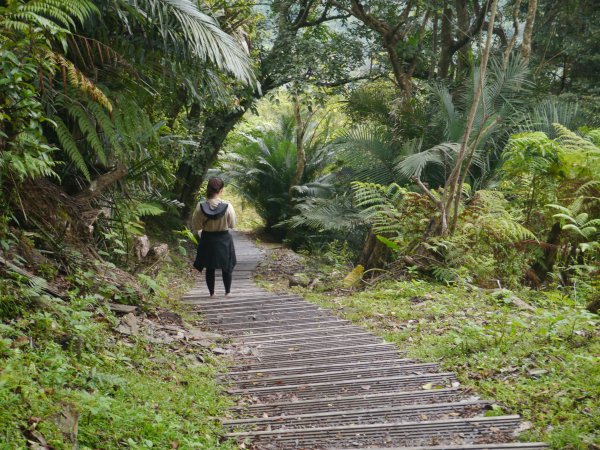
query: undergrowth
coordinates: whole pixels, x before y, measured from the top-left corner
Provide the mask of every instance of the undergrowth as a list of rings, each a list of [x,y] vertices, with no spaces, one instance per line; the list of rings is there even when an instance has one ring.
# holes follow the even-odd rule
[[[4,282],[0,288],[1,304],[12,306],[0,326],[0,449],[32,448],[63,449],[129,448],[136,449],[159,448],[199,448],[222,449],[233,448],[232,444],[219,442],[218,417],[222,415],[229,402],[220,392],[214,376],[218,364],[207,354],[202,355],[203,364],[197,358],[197,351],[188,354],[186,348],[151,344],[139,338],[126,338],[111,331],[119,319],[108,309],[100,294],[73,287],[66,301],[41,294],[20,279]],[[140,307],[149,315],[157,308],[180,309],[173,300],[178,290],[188,286],[182,275],[188,272],[181,267],[172,263],[148,283],[153,293],[150,300]]]

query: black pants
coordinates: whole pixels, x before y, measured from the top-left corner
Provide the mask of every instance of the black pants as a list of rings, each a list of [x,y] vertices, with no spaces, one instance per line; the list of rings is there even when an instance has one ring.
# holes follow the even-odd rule
[[[214,295],[215,285],[215,273],[216,269],[212,269],[206,268],[206,283],[210,293],[210,295]],[[222,270],[222,276],[226,294],[230,292],[232,281],[232,273]]]

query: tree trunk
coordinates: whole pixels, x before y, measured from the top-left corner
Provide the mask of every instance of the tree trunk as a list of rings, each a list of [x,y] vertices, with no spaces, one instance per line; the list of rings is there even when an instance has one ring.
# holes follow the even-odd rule
[[[240,120],[253,100],[250,99],[236,111],[217,111],[208,116],[204,122],[202,135],[199,146],[182,158],[177,171],[177,177],[174,191],[178,200],[184,204],[181,213],[181,217],[186,219],[194,207],[199,188],[206,175],[207,171],[216,159],[228,134]]]
[[[407,73],[403,69],[403,61],[400,61],[400,59],[396,49],[397,43],[388,41],[384,38],[383,45],[387,52],[393,72],[395,81],[396,83],[405,94],[410,94],[412,90],[412,84],[410,78]]]
[[[433,22],[432,37],[432,54],[437,56],[438,46],[438,27],[439,19],[437,9],[434,14]],[[429,76],[430,80],[435,78],[436,67],[435,64],[431,64],[430,69]]]
[[[366,238],[360,255],[359,262],[365,269],[380,268],[384,266],[389,256],[389,249],[382,243],[378,240],[372,230],[370,229]]]
[[[562,230],[560,223],[556,222],[552,227],[543,246],[543,258],[537,261],[532,265],[532,269],[535,275],[537,285],[543,283],[548,276],[553,270],[557,257]]]
[[[306,157],[304,143],[304,137],[306,128],[301,115],[301,106],[297,97],[294,97],[293,102],[294,102],[293,107],[296,126],[296,138],[297,160],[295,173],[290,183],[289,193],[290,203],[292,200],[292,192],[294,187],[300,184],[303,176],[306,162]]]
[[[119,165],[112,170],[98,177],[91,182],[88,187],[76,195],[76,198],[81,201],[90,201],[96,198],[106,189],[123,178],[128,174],[128,168],[120,163]]]
[[[522,0],[516,0],[513,9],[513,35],[508,43],[504,53],[503,60],[503,66],[506,67],[510,58],[510,56],[515,45],[519,32],[520,28],[519,19],[519,12]]]
[[[451,51],[453,43],[452,32],[452,18],[453,12],[448,1],[445,1],[442,15],[440,39],[441,39],[441,52],[438,65],[438,76],[443,79],[447,78],[448,76],[452,55]]]
[[[458,80],[462,79],[469,74],[469,66],[470,40],[458,50],[459,54],[455,74],[455,79]],[[467,34],[469,27],[469,20],[466,0],[455,0],[457,15],[457,32],[460,39],[460,36]]]
[[[523,58],[527,61],[529,60],[531,51],[531,46],[533,30],[537,7],[537,0],[529,0],[528,10],[527,14],[526,23],[524,28],[523,41],[521,49],[521,53]]]
[[[459,185],[463,171],[468,171],[469,167],[463,167],[465,160],[470,160],[468,152],[476,149],[470,149],[469,142],[483,89],[483,85],[491,48],[491,40],[493,32],[498,0],[493,0],[491,7],[485,46],[483,51],[480,68],[479,81],[476,86],[465,129],[461,142],[461,146],[458,152],[455,165],[445,185],[443,202],[445,203],[445,209],[444,213],[447,214],[447,226],[453,229],[456,223],[460,201],[461,193],[459,189]],[[447,229],[442,229],[442,234],[446,233]],[[452,218],[450,215],[453,210]]]

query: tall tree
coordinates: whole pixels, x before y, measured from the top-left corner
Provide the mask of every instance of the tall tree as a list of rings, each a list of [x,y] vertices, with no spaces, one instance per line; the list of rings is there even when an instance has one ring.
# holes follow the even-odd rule
[[[431,7],[425,7],[419,2],[409,0],[401,3],[399,8],[394,4],[380,1],[370,2],[367,7],[359,0],[329,0],[337,9],[351,15],[377,35],[380,44],[387,54],[396,85],[404,92],[410,94],[413,89],[411,80],[422,54],[422,46],[431,11]]]
[[[522,46],[521,47],[521,54],[524,60],[527,61],[529,60],[531,52],[531,46],[533,31],[537,8],[538,0],[529,0],[526,20],[524,29]]]
[[[566,1],[538,0],[537,17],[535,24],[535,32],[532,36],[531,51],[532,66],[542,82],[549,84],[554,93],[558,94],[569,92],[586,95],[600,95],[600,61],[598,57],[600,53],[600,2],[593,0],[576,0]],[[589,100],[585,103],[590,104]]]
[[[270,15],[257,24],[253,33],[257,38],[249,44],[256,61],[256,71],[261,87],[259,92],[233,87],[231,91],[231,101],[226,105],[201,111],[198,116],[200,138],[197,146],[188,150],[180,162],[177,173],[178,181],[174,188],[177,198],[186,205],[182,211],[184,218],[188,214],[195,201],[197,191],[208,169],[215,161],[228,134],[242,118],[245,112],[252,107],[254,101],[281,86],[296,81],[322,87],[335,87],[376,75],[373,71],[355,73],[363,64],[362,45],[344,29],[329,24],[347,19],[348,14],[337,12],[329,5],[307,0],[282,0],[270,2]],[[270,32],[274,36],[272,40],[265,38]]]

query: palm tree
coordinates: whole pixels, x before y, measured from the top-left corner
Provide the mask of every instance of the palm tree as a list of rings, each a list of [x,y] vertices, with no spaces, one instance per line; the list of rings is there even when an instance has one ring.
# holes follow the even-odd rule
[[[326,122],[309,121],[303,139],[306,161],[299,184],[293,185],[297,166],[297,149],[294,114],[283,114],[274,129],[260,131],[254,136],[246,134],[242,136],[243,141],[225,156],[223,163],[223,176],[232,180],[244,197],[252,204],[263,219],[268,230],[281,236],[285,232],[284,228],[277,230],[276,226],[291,218],[294,213],[296,203],[303,198],[321,196],[332,189],[332,176],[327,174],[327,168],[333,160],[333,152],[328,139],[329,131]]]

